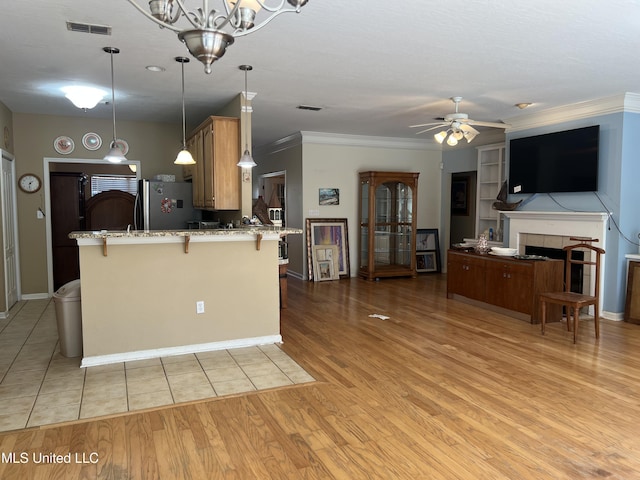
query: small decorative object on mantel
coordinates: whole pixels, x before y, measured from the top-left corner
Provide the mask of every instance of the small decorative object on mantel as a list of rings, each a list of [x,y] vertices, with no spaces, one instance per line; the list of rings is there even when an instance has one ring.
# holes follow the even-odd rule
[[[475,252],[481,254],[486,254],[490,249],[489,245],[488,244],[487,238],[485,234],[480,234],[479,237],[477,245],[474,248]]]
[[[505,181],[502,186],[499,192],[497,197],[497,201],[493,203],[492,208],[496,210],[506,211],[510,211],[515,210],[522,201],[522,199],[514,203],[510,203],[505,200],[507,200],[508,188],[507,181]]]

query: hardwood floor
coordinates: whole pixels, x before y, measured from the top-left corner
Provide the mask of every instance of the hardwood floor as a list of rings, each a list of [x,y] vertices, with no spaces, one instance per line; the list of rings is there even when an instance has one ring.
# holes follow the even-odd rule
[[[289,279],[288,309],[282,312],[283,349],[318,381],[314,383],[52,427],[44,427],[0,434],[0,478],[5,479],[337,479],[577,479],[581,478],[640,479],[640,326],[602,320],[600,341],[596,341],[589,319],[582,324],[576,346],[564,323],[549,324],[543,337],[538,326],[445,298],[443,277],[430,274],[417,279],[389,279],[374,283],[359,279],[312,283]],[[36,464],[32,457],[53,453],[72,456],[70,463]],[[29,462],[21,464],[8,462],[8,453],[26,453]],[[386,321],[370,314],[389,316]]]

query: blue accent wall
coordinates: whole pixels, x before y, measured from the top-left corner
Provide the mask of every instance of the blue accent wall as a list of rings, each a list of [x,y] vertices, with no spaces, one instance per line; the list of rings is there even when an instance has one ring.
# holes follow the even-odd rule
[[[602,285],[603,299],[603,310],[622,315],[625,303],[627,262],[624,256],[629,253],[638,253],[638,233],[640,229],[640,114],[624,112],[598,116],[537,128],[506,133],[506,144],[507,164],[509,156],[509,143],[512,139],[584,127],[592,125],[600,125],[600,136],[598,178],[598,192],[521,195],[510,195],[509,201],[523,199],[523,203],[519,210],[538,211],[580,211],[611,212],[606,241],[606,266]]]

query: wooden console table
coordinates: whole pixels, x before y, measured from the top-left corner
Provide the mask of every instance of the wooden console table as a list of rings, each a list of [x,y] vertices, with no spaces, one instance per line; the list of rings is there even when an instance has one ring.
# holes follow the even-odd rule
[[[564,262],[560,260],[521,260],[513,258],[449,249],[447,257],[447,298],[462,297],[471,300],[485,307],[498,309],[516,317],[527,319],[532,323],[540,323],[541,311],[538,298],[540,292],[563,291]],[[547,311],[547,321],[559,321],[562,317],[562,306],[549,305]]]

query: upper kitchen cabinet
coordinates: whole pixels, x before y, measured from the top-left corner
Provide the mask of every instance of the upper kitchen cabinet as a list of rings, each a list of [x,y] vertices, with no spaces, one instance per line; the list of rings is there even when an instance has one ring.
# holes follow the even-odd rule
[[[192,134],[187,143],[189,149],[197,164],[191,167],[191,177],[193,185],[193,195],[194,207],[211,210],[239,210],[241,188],[239,171],[237,164],[240,154],[239,118],[210,116]]]

